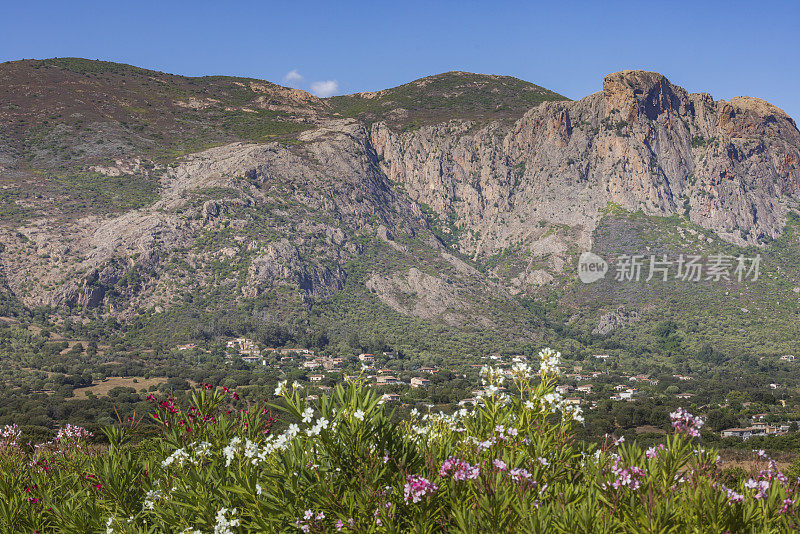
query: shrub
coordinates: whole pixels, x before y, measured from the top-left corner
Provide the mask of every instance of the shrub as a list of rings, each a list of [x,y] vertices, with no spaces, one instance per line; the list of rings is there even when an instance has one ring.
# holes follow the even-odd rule
[[[19,443],[17,428],[4,429],[0,462],[0,524],[4,532],[333,532],[788,532],[798,527],[797,480],[790,481],[761,450],[755,455],[756,466],[748,476],[721,471],[716,453],[698,446],[702,420],[681,409],[671,415],[675,432],[662,444],[645,449],[609,435],[599,447],[575,440],[572,426],[582,423],[581,409],[570,405],[555,392],[560,354],[546,349],[541,352],[538,372],[521,363],[507,371],[489,367],[482,369],[483,392],[476,407],[449,414],[412,412],[411,420],[398,420],[378,395],[359,380],[341,384],[313,403],[299,384],[279,383],[273,404],[248,405],[231,390],[203,385],[192,392],[186,408],[170,398],[149,397],[155,408],[148,421],[132,421],[103,429],[108,448],[89,447],[87,433],[75,427],[61,430],[58,440],[29,450]],[[144,430],[157,427],[160,433],[156,438],[134,439]],[[279,433],[272,412],[281,412]]]

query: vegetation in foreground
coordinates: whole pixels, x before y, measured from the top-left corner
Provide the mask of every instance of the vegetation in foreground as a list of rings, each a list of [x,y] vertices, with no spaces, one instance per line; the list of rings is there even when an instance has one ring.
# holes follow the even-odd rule
[[[600,448],[575,441],[572,426],[583,421],[579,408],[569,405],[555,391],[560,353],[542,350],[538,374],[524,364],[515,365],[510,383],[498,369],[487,367],[482,372],[486,393],[472,410],[463,409],[451,415],[413,413],[410,421],[395,422],[381,398],[356,380],[336,387],[331,394],[312,400],[299,385],[278,384],[275,404],[248,405],[234,392],[201,384],[185,407],[170,399],[151,398],[155,408],[146,425],[137,419],[102,429],[110,444],[103,451],[87,446],[87,431],[75,426],[64,427],[53,442],[32,447],[19,444],[19,432],[12,424],[0,432],[0,526],[4,532],[185,532],[189,533],[292,532],[790,532],[798,527],[797,493],[800,480],[789,480],[763,452],[757,452],[749,478],[735,484],[725,480],[715,451],[703,450],[698,438],[703,421],[680,409],[671,415],[675,431],[662,446],[647,449],[619,440],[607,440]],[[158,436],[135,440],[143,429],[159,428]]]

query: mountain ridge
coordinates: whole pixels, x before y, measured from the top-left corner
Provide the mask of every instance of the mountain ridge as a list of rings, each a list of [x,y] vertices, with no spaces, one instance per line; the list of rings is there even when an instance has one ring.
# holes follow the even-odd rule
[[[510,77],[446,73],[386,90],[379,95],[318,98],[295,90],[229,77],[203,77],[193,84],[178,76],[174,85],[134,69],[70,60],[65,68],[46,63],[28,74],[52,85],[3,84],[4,103],[0,118],[9,128],[0,140],[2,230],[0,259],[10,292],[29,307],[49,306],[68,316],[162,317],[185,309],[188,315],[238,307],[270,320],[326,328],[344,338],[349,330],[393,331],[408,318],[420,329],[446,329],[448,338],[505,337],[515,343],[547,336],[553,317],[591,333],[602,316],[615,308],[614,298],[582,319],[575,306],[584,290],[574,277],[578,254],[593,247],[598,230],[641,224],[638,219],[610,214],[609,206],[646,217],[657,245],[675,234],[662,221],[702,234],[719,250],[774,250],[800,200],[800,134],[790,116],[757,98],[716,101],[702,93],[689,93],[656,72],[624,71],[606,76],[602,90],[574,102],[529,83],[535,102],[512,98],[523,82]],[[791,255],[770,268],[777,290],[797,306],[799,282],[789,266]],[[655,307],[665,296],[645,291],[639,309]],[[735,288],[707,289],[715,300]],[[62,94],[58,81],[72,80],[71,94]],[[0,83],[10,76],[0,64]],[[556,315],[543,321],[540,309]]]

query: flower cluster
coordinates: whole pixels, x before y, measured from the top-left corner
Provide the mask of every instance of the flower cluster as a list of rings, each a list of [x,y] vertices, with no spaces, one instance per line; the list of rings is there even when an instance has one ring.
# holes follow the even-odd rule
[[[558,366],[561,360],[561,353],[548,348],[544,348],[539,354],[540,365],[539,374],[543,377],[549,374],[559,376],[560,370]]]
[[[463,460],[450,456],[442,464],[439,470],[439,475],[442,477],[446,477],[450,476],[455,480],[463,481],[466,480],[475,479],[480,475],[480,470],[478,466],[473,466]]]
[[[174,464],[181,468],[188,463],[197,465],[203,457],[209,457],[212,455],[213,447],[208,441],[197,443],[190,443],[185,448],[181,448],[176,450],[161,462],[161,466],[165,469]]]
[[[331,421],[323,417],[318,419],[313,427],[307,430],[308,436],[314,436],[320,434],[322,430],[327,429]]]
[[[616,455],[611,471],[616,478],[611,484],[603,483],[602,487],[606,490],[609,486],[615,489],[619,489],[625,487],[635,490],[639,488],[641,483],[641,479],[646,475],[645,471],[641,468],[637,466],[624,466],[620,457]]]
[[[718,485],[719,489],[726,494],[727,500],[727,504],[730,506],[744,501],[744,496],[741,494],[723,485]]]
[[[775,481],[784,486],[788,485],[790,481],[786,475],[778,468],[777,463],[762,450],[755,450],[756,462],[760,460],[766,460],[768,463],[768,468],[759,472],[756,478],[750,478],[744,484],[744,488],[755,491],[753,497],[757,500],[766,498],[772,486],[772,482]],[[788,503],[784,500],[784,507],[791,507],[793,502]]]
[[[55,440],[56,443],[61,444],[71,444],[76,445],[80,442],[93,436],[91,432],[82,427],[70,424],[68,424],[58,430]]]
[[[167,412],[167,413],[174,414],[178,413],[178,410],[174,403],[174,399],[171,398],[166,400],[159,402],[158,406]]]
[[[499,367],[483,366],[480,371],[481,382],[483,385],[490,384],[502,384],[505,380],[505,372]]]
[[[152,490],[148,490],[145,496],[142,507],[143,510],[155,510],[155,502],[163,497],[163,492],[157,488]]]
[[[508,471],[509,475],[514,482],[520,482],[524,480],[530,480],[532,476],[530,472],[523,468],[513,468]]]
[[[665,445],[662,443],[656,446],[652,446],[648,448],[645,454],[646,458],[651,459],[657,459],[660,453],[665,449]]]
[[[747,489],[756,490],[755,498],[760,499],[764,498],[769,490],[770,486],[770,482],[767,480],[756,480],[752,478],[746,481],[744,485]]]
[[[518,362],[511,367],[510,374],[516,378],[521,379],[526,379],[530,378],[531,374],[531,370],[530,366],[526,363]]]
[[[9,425],[5,425],[0,431],[0,449],[7,448],[14,448],[18,446],[21,435],[21,431],[16,423]]]
[[[432,495],[438,490],[438,486],[422,476],[408,475],[406,484],[404,486],[404,498],[406,503],[412,502],[417,503],[424,497],[428,495]]]
[[[224,516],[230,511],[226,508],[221,508],[217,513],[216,518],[216,522],[214,530],[214,534],[233,534],[233,531],[231,527],[239,526],[240,520],[238,519],[229,519]],[[235,508],[230,510],[231,516],[236,515],[237,509]]]
[[[277,384],[277,386],[274,392],[275,396],[279,396],[278,397],[286,395],[288,393],[287,386],[288,380],[283,380]],[[292,384],[292,390],[301,390],[304,388],[299,382],[295,381]]]
[[[315,522],[319,522],[325,519],[325,515],[323,511],[317,512],[316,514],[310,509],[305,510],[303,518],[296,521],[296,526],[304,533],[310,532],[311,528],[313,527]],[[337,530],[341,530],[343,524],[340,519],[337,523]]]
[[[670,413],[670,417],[672,422],[672,426],[676,429],[676,432],[683,432],[692,437],[700,437],[700,429],[704,424],[704,420],[691,414],[682,408],[678,408],[675,412]]]

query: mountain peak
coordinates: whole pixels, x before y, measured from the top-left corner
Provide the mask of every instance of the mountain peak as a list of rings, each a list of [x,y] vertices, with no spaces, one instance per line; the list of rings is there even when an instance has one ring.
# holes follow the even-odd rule
[[[661,73],[639,70],[625,70],[607,75],[603,81],[603,92],[607,106],[607,113],[618,111],[628,121],[634,121],[642,114],[652,121],[660,114],[669,110],[677,111],[681,108],[682,100],[681,95],[685,99],[686,91],[674,85]]]
[[[514,77],[456,71],[451,71],[421,78],[396,87],[373,92],[366,92],[328,98],[334,109],[343,116],[358,118],[371,122],[384,121],[397,127],[414,126],[443,122],[453,119],[472,120],[496,120],[520,118],[526,111],[544,102],[569,100],[564,96],[529,82]]]

